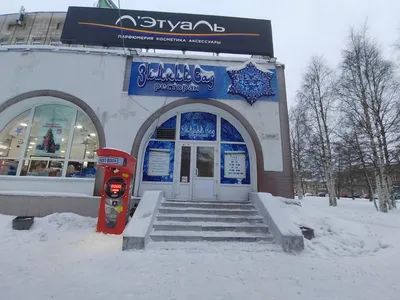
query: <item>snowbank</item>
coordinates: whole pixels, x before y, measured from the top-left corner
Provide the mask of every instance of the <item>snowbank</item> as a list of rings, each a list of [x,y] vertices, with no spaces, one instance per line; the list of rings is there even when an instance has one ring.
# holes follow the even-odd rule
[[[81,235],[85,236],[89,233],[95,231],[97,220],[96,218],[86,217],[81,216],[71,213],[57,213],[40,218],[35,218],[32,226],[29,231],[13,231],[11,223],[13,217],[0,215],[0,226],[5,225],[5,227],[1,228],[8,232],[8,238],[15,237],[17,238],[17,242],[24,244],[30,244],[39,241],[59,242],[61,238],[69,240],[73,237],[78,237]]]
[[[305,226],[314,228],[315,238],[310,241],[305,240],[306,251],[315,255],[326,257],[337,256],[356,256],[373,254],[383,249],[394,246],[400,247],[400,242],[395,238],[396,232],[390,233],[394,230],[400,230],[400,215],[398,210],[392,214],[384,214],[376,211],[373,204],[365,200],[356,200],[346,199],[338,200],[338,207],[329,207],[327,198],[311,197],[306,197],[301,203],[301,207],[297,206],[282,204],[286,208],[292,219],[298,226]]]
[[[113,299],[159,299],[192,300],[215,299],[246,300],[272,299],[294,299],[323,300],[342,299],[385,300],[398,299],[400,291],[398,283],[400,264],[398,257],[400,249],[398,235],[400,227],[400,211],[388,214],[377,213],[370,202],[340,200],[337,208],[328,207],[327,199],[307,198],[302,202],[302,207],[281,202],[282,208],[300,225],[308,225],[316,230],[316,238],[307,242],[305,251],[296,255],[284,254],[281,249],[273,250],[266,244],[239,243],[150,243],[145,251],[121,251],[122,237],[95,233],[96,219],[67,213],[55,214],[42,218],[36,218],[31,231],[13,231],[11,227],[12,217],[0,215],[0,289],[1,299],[15,300],[20,299],[55,299],[59,300],[82,299],[108,300]]]
[[[305,239],[305,250],[302,255],[307,255],[323,257],[358,256],[372,255],[387,249],[400,249],[400,239],[396,238],[400,229],[400,210],[396,210],[388,214],[377,212],[374,207],[373,203],[363,200],[340,199],[336,208],[329,207],[327,198],[307,197],[301,201],[301,205],[280,197],[279,205],[292,220],[296,226],[306,226],[314,229],[315,238],[310,241]],[[13,217],[0,215],[0,238],[2,232],[8,237],[18,237],[18,242],[31,243],[44,240],[55,241],[62,239],[80,239],[80,236],[93,238],[99,240],[99,235],[95,233],[97,218],[85,217],[70,213],[57,213],[41,218],[36,218],[31,230],[26,232],[13,231],[11,224]],[[139,226],[134,229],[136,231],[147,232],[148,227],[147,221],[145,226]],[[151,214],[143,213],[141,218],[144,222]],[[119,239],[122,243],[122,237],[115,237]],[[232,250],[232,244],[228,247]]]

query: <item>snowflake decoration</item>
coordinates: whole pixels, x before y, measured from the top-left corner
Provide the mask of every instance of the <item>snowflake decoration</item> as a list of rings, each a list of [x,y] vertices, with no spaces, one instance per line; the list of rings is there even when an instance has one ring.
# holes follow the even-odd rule
[[[16,134],[18,137],[21,133],[22,135],[23,129],[24,128],[19,127],[17,127],[16,130]]]
[[[250,61],[246,66],[240,69],[227,69],[227,72],[232,82],[228,89],[228,94],[240,95],[245,98],[250,105],[253,105],[257,100],[263,96],[275,96],[275,93],[271,87],[271,80],[273,76],[273,73],[269,71],[263,71],[259,69]]]

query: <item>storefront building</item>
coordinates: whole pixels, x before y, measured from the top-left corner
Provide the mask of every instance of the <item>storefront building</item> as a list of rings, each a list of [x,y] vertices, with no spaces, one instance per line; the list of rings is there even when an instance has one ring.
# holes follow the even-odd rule
[[[140,198],[147,190],[163,190],[166,198],[198,200],[247,200],[250,192],[262,191],[285,197],[293,196],[287,105],[283,64],[263,58],[208,56],[197,56],[141,52],[129,53],[122,51],[84,48],[27,46],[0,46],[0,154],[0,193],[44,193],[98,195],[101,184],[101,174],[96,175],[97,149],[104,147],[116,148],[132,154],[138,161],[133,195]]]

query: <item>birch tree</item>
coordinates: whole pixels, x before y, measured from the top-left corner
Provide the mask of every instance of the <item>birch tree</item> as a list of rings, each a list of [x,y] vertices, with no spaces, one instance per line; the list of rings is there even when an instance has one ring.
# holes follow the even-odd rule
[[[368,192],[370,196],[370,201],[373,201],[374,188],[374,184],[373,179],[370,175],[371,161],[371,156],[369,150],[369,146],[368,140],[355,119],[352,111],[346,110],[342,110],[340,116],[340,118],[343,120],[342,125],[336,133],[342,142],[347,147],[347,151],[352,153],[352,158],[350,158],[349,169],[350,172],[352,167],[351,163],[359,169],[363,170],[365,182],[368,188]],[[375,202],[376,209],[379,210]]]
[[[372,163],[374,168],[376,189],[379,201],[379,211],[386,212],[394,207],[395,203],[391,198],[392,185],[391,174],[391,142],[399,124],[399,85],[395,75],[395,67],[393,63],[383,58],[382,52],[376,41],[368,37],[366,26],[358,31],[351,29],[347,46],[343,52],[343,57],[341,65],[341,74],[337,91],[341,98],[342,109],[351,113],[362,134],[368,137]]]
[[[298,197],[301,201],[304,195],[304,185],[306,177],[307,167],[307,144],[308,140],[307,131],[307,127],[305,121],[305,113],[304,108],[300,105],[295,105],[290,111],[290,130],[291,146],[293,165],[295,189],[296,189]]]
[[[305,73],[302,78],[301,86],[297,94],[299,104],[304,107],[307,125],[310,129],[310,139],[316,139],[317,142],[310,145],[318,151],[320,163],[321,163],[329,196],[329,206],[337,206],[335,183],[335,176],[332,158],[332,127],[334,123],[334,116],[335,100],[333,91],[334,83],[334,76],[333,72],[326,64],[323,58],[315,56],[311,60]]]

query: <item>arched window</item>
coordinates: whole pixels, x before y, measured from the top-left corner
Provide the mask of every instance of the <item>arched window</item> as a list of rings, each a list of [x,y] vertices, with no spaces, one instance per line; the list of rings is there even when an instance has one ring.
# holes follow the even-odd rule
[[[173,182],[175,148],[177,116],[174,116],[169,119],[157,127],[155,132],[153,133],[147,146],[144,159],[142,180],[149,182]],[[164,162],[164,169],[158,169],[152,168],[152,162],[156,161],[167,161],[167,167]]]
[[[0,133],[0,175],[66,177],[90,178],[95,176],[96,153],[99,143],[97,132],[91,119],[84,113],[74,108],[64,105],[49,104],[35,107],[21,114],[8,123]]]

